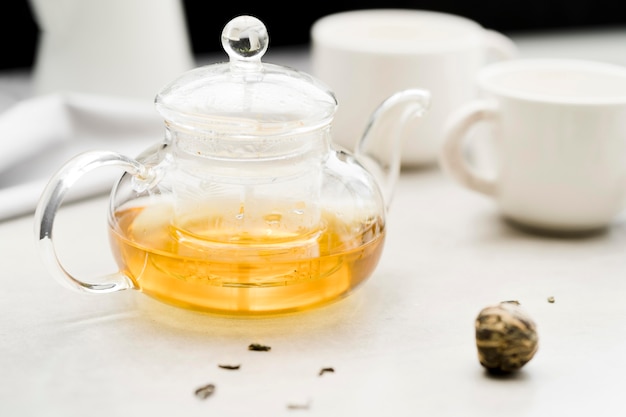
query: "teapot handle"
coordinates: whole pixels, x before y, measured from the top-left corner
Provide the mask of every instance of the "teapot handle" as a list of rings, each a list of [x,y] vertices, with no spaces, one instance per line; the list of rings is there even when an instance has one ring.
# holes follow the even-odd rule
[[[89,283],[75,277],[66,270],[57,255],[53,240],[53,229],[55,218],[67,192],[79,178],[88,172],[100,167],[111,166],[120,166],[143,183],[151,183],[155,177],[150,169],[135,160],[115,152],[107,151],[90,151],[78,155],[71,159],[57,171],[48,183],[43,192],[35,212],[35,238],[39,245],[41,255],[44,262],[59,282],[63,285],[79,292],[96,293],[108,293],[128,289],[136,288],[132,280],[121,272],[112,273],[102,277],[99,283]]]

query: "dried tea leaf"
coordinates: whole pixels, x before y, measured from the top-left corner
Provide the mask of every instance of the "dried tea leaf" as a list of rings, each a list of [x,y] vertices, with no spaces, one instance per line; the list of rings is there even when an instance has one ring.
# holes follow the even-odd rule
[[[223,369],[232,370],[236,370],[240,369],[240,364],[235,365],[223,364],[218,364],[218,367]]]
[[[205,399],[211,396],[215,391],[215,385],[213,384],[207,384],[195,390],[195,395],[201,399]]]
[[[332,373],[336,372],[334,370],[334,368],[330,367],[324,367],[326,368],[322,368],[319,373],[319,376],[323,375],[323,374],[328,372]]]
[[[287,404],[287,408],[291,410],[305,410],[310,408],[310,406],[311,402],[309,401],[301,403],[289,403]]]
[[[253,343],[248,346],[248,350],[257,351],[270,351],[271,349],[271,347],[269,346],[256,343]]]

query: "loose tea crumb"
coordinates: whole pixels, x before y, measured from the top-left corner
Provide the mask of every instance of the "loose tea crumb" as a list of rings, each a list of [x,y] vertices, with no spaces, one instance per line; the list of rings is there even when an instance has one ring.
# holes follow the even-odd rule
[[[262,345],[257,343],[253,343],[248,346],[248,350],[257,351],[270,351],[271,349],[271,347],[266,345]]]
[[[195,390],[195,395],[201,399],[205,399],[211,396],[215,391],[215,385],[213,384],[208,384],[206,385],[201,387]]]
[[[323,374],[328,372],[332,373],[336,372],[334,370],[334,368],[330,367],[325,367],[327,368],[322,368],[319,373],[319,376],[323,375]]]
[[[538,348],[538,337],[535,323],[522,308],[518,301],[505,301],[482,309],[475,321],[475,332],[479,361],[490,373],[497,374],[509,373],[519,369],[532,359]]]
[[[310,408],[310,401],[308,401],[304,403],[291,403],[287,404],[287,409],[294,410],[305,410]]]
[[[232,370],[236,370],[240,369],[240,366],[242,366],[238,364],[236,365],[222,364],[218,364],[218,367],[223,369]]]
[[[551,297],[548,297],[547,301],[550,303],[554,303],[555,302],[555,298],[553,296],[549,296]]]

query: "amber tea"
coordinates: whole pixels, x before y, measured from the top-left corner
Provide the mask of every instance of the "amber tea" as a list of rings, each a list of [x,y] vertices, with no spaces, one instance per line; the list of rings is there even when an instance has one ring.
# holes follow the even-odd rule
[[[320,225],[315,232],[297,236],[269,234],[262,230],[238,232],[226,227],[219,214],[203,212],[182,229],[171,224],[172,209],[166,205],[124,209],[113,214],[117,225],[109,229],[114,253],[122,272],[129,276],[142,291],[159,300],[182,307],[218,313],[247,315],[280,313],[302,310],[321,305],[344,296],[361,283],[374,271],[381,254],[385,233],[382,219],[378,217],[366,217],[345,222],[329,212],[323,212]],[[203,227],[205,233],[189,232]]]

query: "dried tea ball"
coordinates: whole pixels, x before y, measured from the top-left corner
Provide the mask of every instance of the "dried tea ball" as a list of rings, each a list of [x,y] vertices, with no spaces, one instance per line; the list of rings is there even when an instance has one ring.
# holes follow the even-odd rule
[[[538,337],[535,323],[528,315],[517,301],[505,301],[482,309],[476,319],[475,324],[476,343],[478,351],[478,357],[482,366],[492,373],[507,373],[518,370],[532,359],[538,348]]]

